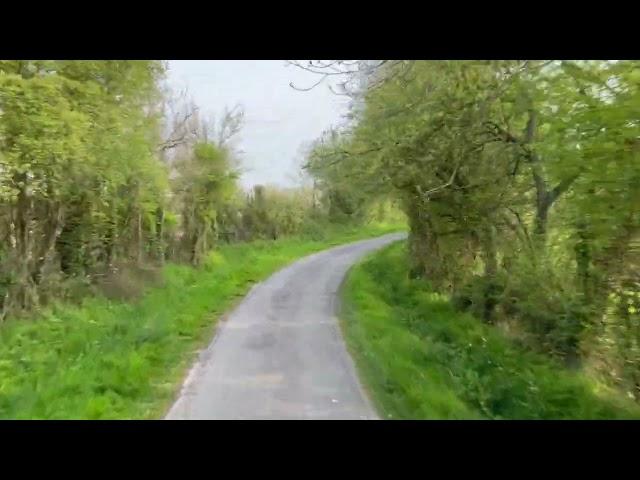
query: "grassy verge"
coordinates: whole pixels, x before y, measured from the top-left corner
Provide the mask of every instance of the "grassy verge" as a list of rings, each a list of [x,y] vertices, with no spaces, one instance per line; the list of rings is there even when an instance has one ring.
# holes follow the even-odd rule
[[[545,357],[521,350],[495,329],[485,325],[470,315],[454,311],[447,298],[431,292],[423,282],[407,279],[405,243],[399,243],[376,253],[352,269],[342,291],[343,301],[342,324],[348,346],[354,357],[362,378],[383,418],[406,419],[596,419],[640,418],[640,409],[630,401],[612,392],[603,390],[582,374],[569,372]]]
[[[211,254],[205,268],[197,270],[186,266],[168,265],[163,272],[163,286],[149,289],[139,301],[128,303],[109,300],[103,297],[88,297],[79,305],[60,304],[51,306],[31,319],[10,320],[0,326],[0,418],[25,419],[118,419],[161,418],[176,395],[186,370],[195,358],[195,353],[210,340],[217,318],[247,292],[253,284],[301,256],[339,244],[398,230],[397,225],[376,225],[355,229],[337,229],[325,233],[322,239],[293,238],[224,246]]]

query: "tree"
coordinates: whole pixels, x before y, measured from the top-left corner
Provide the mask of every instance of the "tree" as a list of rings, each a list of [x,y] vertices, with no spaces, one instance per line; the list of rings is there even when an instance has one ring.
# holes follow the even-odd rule
[[[230,156],[227,150],[212,144],[202,142],[196,144],[192,155],[182,160],[179,166],[180,175],[177,188],[181,199],[182,207],[182,222],[184,246],[189,256],[189,261],[195,265],[199,265],[210,248],[212,248],[218,238],[218,217],[221,207],[233,197],[236,186],[237,173],[230,168]]]
[[[15,308],[28,308],[37,304],[45,269],[57,256],[64,274],[85,274],[98,263],[108,263],[117,252],[122,231],[123,216],[128,219],[128,226],[140,236],[137,247],[141,245],[143,205],[155,199],[154,193],[144,191],[144,186],[161,188],[163,173],[155,159],[151,145],[156,132],[152,107],[157,94],[157,83],[163,72],[163,65],[158,62],[105,61],[3,61],[0,65],[0,108],[4,114],[0,119],[3,196],[0,200],[5,231],[9,232],[3,245],[2,267],[4,282],[2,309],[3,315]],[[124,206],[121,200],[122,189],[136,190]]]
[[[426,277],[434,288],[452,295],[456,303],[492,323],[501,317],[516,318],[536,340],[532,346],[562,357],[572,364],[581,356],[610,305],[610,297],[620,298],[635,280],[627,266],[636,262],[638,206],[638,98],[638,62],[601,61],[482,61],[380,62],[373,82],[368,82],[363,107],[356,111],[353,125],[339,133],[324,137],[312,151],[308,167],[325,192],[347,185],[354,192],[391,193],[401,200],[410,225],[409,249],[413,275]],[[324,77],[351,75],[353,85],[358,73],[331,62],[301,66]],[[627,326],[624,335],[616,334],[626,347],[635,335]],[[613,322],[617,327],[634,324],[624,316]]]

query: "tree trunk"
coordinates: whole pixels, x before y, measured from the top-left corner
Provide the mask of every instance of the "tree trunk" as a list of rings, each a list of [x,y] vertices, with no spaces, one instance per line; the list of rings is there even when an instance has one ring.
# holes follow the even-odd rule
[[[425,217],[419,206],[409,200],[407,207],[407,216],[409,221],[410,231],[408,242],[410,255],[410,260],[412,263],[409,274],[411,278],[417,278],[426,277],[437,288],[445,279],[438,246],[438,237],[432,226],[428,217]]]
[[[116,244],[118,240],[118,225],[117,210],[115,201],[112,201],[111,204],[107,238],[106,239],[106,256],[107,268],[109,271],[113,271],[116,257]]]
[[[538,242],[543,243],[546,239],[548,215],[551,203],[546,187],[546,183],[536,181],[536,208],[534,229],[534,233]]]
[[[578,286],[586,303],[591,298],[590,277],[591,252],[590,243],[590,238],[586,221],[582,220],[577,223],[577,241],[575,247],[575,252],[577,268],[577,280]]]
[[[499,293],[499,286],[497,283],[498,266],[495,233],[494,227],[490,225],[481,233],[482,251],[482,257],[484,265],[483,302],[483,320],[488,323],[493,323],[493,314],[497,301],[497,296]]]
[[[136,264],[141,265],[143,261],[143,248],[144,250],[143,243],[142,213],[139,208],[137,213],[136,228]]]
[[[16,282],[14,283],[12,291],[19,308],[26,309],[31,307],[37,304],[37,299],[32,282],[30,265],[33,261],[32,242],[32,200],[30,196],[27,192],[27,179],[26,174],[21,174],[16,177],[16,184],[20,186],[14,211],[14,219],[16,235]]]
[[[55,246],[59,256],[60,262],[60,268],[63,273],[68,276],[82,273],[82,267],[83,263],[81,258],[82,254],[83,240],[82,230],[84,213],[83,208],[84,200],[81,196],[78,200],[69,204],[65,216],[65,220],[60,232],[56,239]]]
[[[61,208],[59,204],[52,204],[48,202],[44,210],[45,218],[41,219],[43,226],[41,242],[36,251],[34,266],[33,270],[31,274],[34,284],[37,285],[41,283],[43,275],[43,269],[51,251],[53,250],[60,232]]]
[[[156,211],[156,239],[157,255],[159,263],[164,265],[165,257],[164,234],[164,230],[163,232],[165,213],[163,207],[158,207]]]
[[[549,211],[551,207],[561,194],[565,192],[577,178],[577,174],[566,178],[559,183],[555,188],[549,189],[541,163],[540,159],[535,151],[531,150],[525,155],[531,165],[532,175],[536,191],[536,211],[534,229],[535,241],[539,246],[543,246],[546,242],[547,224]],[[529,117],[525,131],[523,144],[527,145],[531,144],[534,139],[537,126],[537,114],[532,108],[529,112]]]

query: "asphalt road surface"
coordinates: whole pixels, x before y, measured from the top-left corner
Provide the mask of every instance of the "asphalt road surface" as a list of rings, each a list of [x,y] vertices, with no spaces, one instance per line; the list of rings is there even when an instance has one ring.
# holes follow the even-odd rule
[[[338,290],[350,266],[367,253],[402,238],[406,234],[392,234],[337,247],[304,258],[276,273],[265,281],[255,286],[240,304],[219,325],[214,339],[190,372],[183,386],[180,396],[167,415],[166,419],[374,419],[378,418],[362,389],[342,337],[336,316]]]

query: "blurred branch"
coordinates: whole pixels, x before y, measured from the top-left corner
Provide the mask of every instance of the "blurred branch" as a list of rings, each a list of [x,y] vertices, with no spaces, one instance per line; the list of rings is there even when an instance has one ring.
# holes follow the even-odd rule
[[[365,69],[360,68],[361,64],[359,60],[345,61],[347,60],[332,60],[325,63],[322,61],[316,61],[310,60],[306,66],[297,61],[289,61],[287,63],[308,72],[321,76],[322,78],[312,86],[307,88],[295,86],[291,81],[289,85],[296,90],[301,91],[309,91],[316,87],[330,76],[346,76],[350,77],[355,74],[359,74],[371,75],[381,67],[390,61],[388,60],[381,60],[377,65],[370,65]],[[350,94],[345,87],[345,92],[337,92],[333,87],[329,86],[330,91],[337,95],[349,96]],[[346,85],[348,80],[341,85]]]
[[[294,89],[300,91],[310,91],[321,83],[327,78],[326,76],[322,76],[315,84],[310,87],[307,88],[297,87],[291,82],[288,84]]]
[[[177,147],[179,145],[184,143],[186,139],[189,134],[193,134],[196,132],[190,131],[183,131],[181,135],[177,138],[172,138],[185,126],[187,122],[194,114],[198,110],[196,109],[186,114],[185,116],[179,124],[175,126],[173,132],[169,135],[169,139],[161,143],[158,147],[159,151],[163,151]]]

